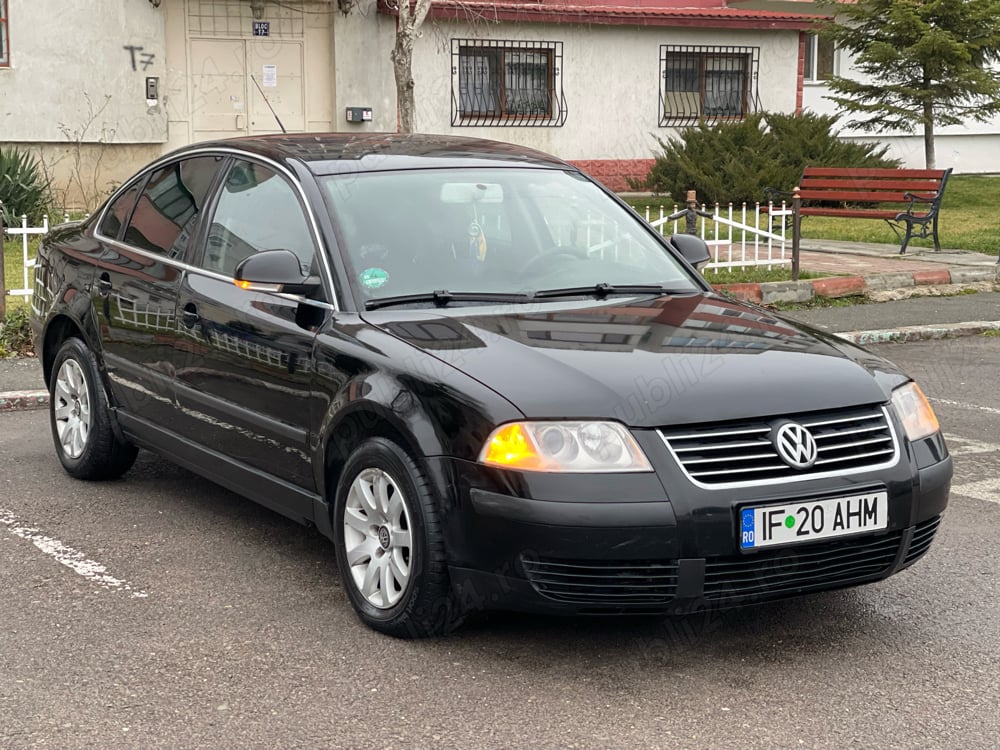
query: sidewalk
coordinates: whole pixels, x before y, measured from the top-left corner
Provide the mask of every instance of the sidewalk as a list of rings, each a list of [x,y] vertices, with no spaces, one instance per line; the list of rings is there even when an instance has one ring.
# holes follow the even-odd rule
[[[837,297],[861,295],[884,302],[791,310],[781,314],[821,329],[834,332],[863,345],[977,334],[989,330],[1000,330],[1000,268],[996,257],[959,250],[943,250],[939,253],[924,248],[912,248],[904,255],[898,254],[898,246],[824,241],[804,241],[800,264],[803,271],[850,275],[809,281],[730,285],[728,293],[756,302],[807,302],[816,297]],[[45,407],[48,401],[38,359],[0,359],[0,411]]]
[[[757,284],[732,284],[719,287],[736,298],[767,305],[777,303],[809,303],[817,297],[834,298],[852,296],[864,296],[874,301],[881,302],[915,296],[937,296],[960,293],[963,289],[992,290],[1000,279],[1000,268],[996,257],[968,251],[946,249],[939,252],[923,248],[912,248],[902,255],[898,251],[898,246],[866,243],[852,243],[824,240],[803,240],[800,262],[800,270],[837,275],[826,278],[789,282],[772,282]]]

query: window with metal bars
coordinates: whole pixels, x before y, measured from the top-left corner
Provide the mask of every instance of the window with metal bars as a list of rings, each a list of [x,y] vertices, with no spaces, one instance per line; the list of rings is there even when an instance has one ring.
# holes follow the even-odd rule
[[[7,6],[7,0],[0,0],[0,67],[7,67],[10,63],[9,36]]]
[[[720,120],[745,118],[748,114],[760,111],[758,88],[759,62],[760,47],[700,46],[662,45],[660,49],[660,126],[673,126],[689,124],[699,121],[715,122]]]
[[[452,39],[452,126],[522,126],[557,127],[565,124],[567,109],[562,90],[562,42],[530,42],[502,40]]]

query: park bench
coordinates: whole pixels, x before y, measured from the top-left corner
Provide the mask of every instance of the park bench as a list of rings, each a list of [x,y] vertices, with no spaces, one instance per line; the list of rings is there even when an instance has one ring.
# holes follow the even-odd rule
[[[881,219],[886,221],[901,241],[900,253],[904,254],[911,238],[933,238],[935,250],[939,252],[938,219],[941,200],[951,170],[806,167],[798,187],[791,192],[769,188],[765,191],[771,201],[777,196],[792,196],[793,244],[798,247],[802,216],[818,216]],[[871,204],[908,204],[904,210],[899,206],[889,208],[875,207]]]

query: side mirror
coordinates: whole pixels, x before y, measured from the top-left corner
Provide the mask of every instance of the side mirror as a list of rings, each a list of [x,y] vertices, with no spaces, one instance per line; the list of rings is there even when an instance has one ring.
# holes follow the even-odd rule
[[[679,251],[682,256],[693,266],[696,268],[712,259],[706,242],[696,235],[676,233],[672,235],[669,239],[670,244]]]
[[[244,290],[277,293],[285,293],[304,296],[316,292],[321,286],[320,277],[303,275],[298,257],[289,250],[279,249],[262,251],[246,258],[237,265],[234,274],[234,284]]]

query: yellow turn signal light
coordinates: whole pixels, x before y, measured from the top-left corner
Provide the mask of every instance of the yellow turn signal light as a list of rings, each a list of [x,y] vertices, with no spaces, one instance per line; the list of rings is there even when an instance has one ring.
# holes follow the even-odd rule
[[[484,463],[526,470],[541,470],[545,468],[545,463],[536,449],[533,441],[520,423],[511,423],[496,430],[491,437],[483,453],[482,459]]]

